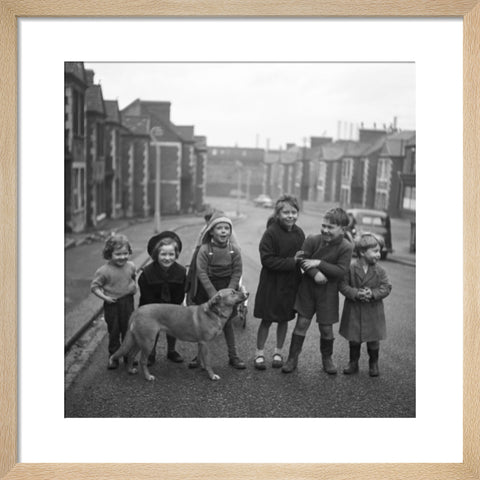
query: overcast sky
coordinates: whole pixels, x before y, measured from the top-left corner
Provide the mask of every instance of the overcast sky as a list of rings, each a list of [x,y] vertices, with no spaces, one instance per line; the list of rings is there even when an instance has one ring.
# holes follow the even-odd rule
[[[205,135],[209,145],[227,146],[266,147],[267,138],[272,149],[290,142],[302,145],[305,137],[326,135],[335,138],[351,138],[361,121],[368,128],[388,126],[397,118],[397,126],[403,130],[415,129],[415,65],[411,63],[86,63],[85,67],[95,71],[95,83],[101,83],[104,100],[118,100],[121,109],[136,99],[166,101],[171,102],[171,121],[178,125],[195,125],[195,135]]]

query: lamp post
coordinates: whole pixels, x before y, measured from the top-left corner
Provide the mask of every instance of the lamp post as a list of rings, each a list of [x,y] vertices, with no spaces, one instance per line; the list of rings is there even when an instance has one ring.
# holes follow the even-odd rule
[[[241,170],[243,166],[242,162],[238,160],[237,160],[235,166],[236,164],[237,172],[237,203],[236,212],[237,218],[240,214],[240,205],[241,185]]]
[[[160,138],[163,136],[164,132],[162,128],[158,126],[154,126],[150,131],[150,136],[152,140],[152,144],[155,145],[156,151],[156,164],[155,187],[155,203],[154,222],[155,234],[160,232],[160,190],[160,183],[161,179],[160,174],[160,156],[161,154],[160,149],[161,145]]]

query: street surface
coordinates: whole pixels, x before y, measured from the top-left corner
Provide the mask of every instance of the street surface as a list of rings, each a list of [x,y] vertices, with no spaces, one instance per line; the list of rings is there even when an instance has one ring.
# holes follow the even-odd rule
[[[259,320],[252,317],[255,293],[260,271],[258,244],[271,210],[257,208],[242,200],[241,213],[246,215],[245,219],[235,222],[235,230],[241,246],[244,269],[244,282],[250,294],[249,311],[246,328],[236,325],[235,330],[239,354],[247,363],[247,370],[235,370],[229,366],[224,336],[219,336],[210,346],[214,371],[222,378],[216,382],[210,381],[204,371],[187,369],[187,363],[196,353],[196,345],[177,341],[177,350],[184,356],[186,363],[175,364],[165,359],[167,342],[162,338],[157,349],[157,363],[150,369],[157,379],[153,382],[146,382],[142,375],[129,375],[122,366],[117,370],[107,371],[107,339],[105,335],[88,360],[84,368],[65,393],[65,417],[332,417],[415,417],[415,267],[389,261],[382,261],[394,288],[385,301],[388,339],[381,342],[379,362],[380,377],[369,378],[366,345],[362,345],[359,375],[347,376],[340,371],[348,364],[348,342],[338,335],[338,323],[334,328],[336,339],[334,346],[334,360],[340,370],[337,376],[329,376],[321,370],[318,327],[313,321],[306,338],[297,371],[288,375],[270,367],[275,340],[275,325],[273,325],[265,348],[268,367],[265,371],[255,371],[253,364]],[[322,214],[309,211],[301,214],[297,223],[307,234],[318,233]],[[184,247],[181,260],[188,259],[199,227],[182,228],[181,237]],[[236,211],[235,199],[212,199],[211,204],[226,211]],[[285,361],[295,321],[291,321],[283,353]],[[106,329],[101,319],[98,328]]]

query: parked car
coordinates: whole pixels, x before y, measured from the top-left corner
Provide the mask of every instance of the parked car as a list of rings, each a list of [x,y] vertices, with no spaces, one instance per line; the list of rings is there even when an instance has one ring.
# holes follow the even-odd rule
[[[256,197],[253,201],[254,205],[260,207],[269,208],[273,208],[274,204],[274,202],[271,197],[265,194],[260,194],[260,195]]]
[[[246,198],[246,193],[240,190],[234,189],[232,190],[230,190],[229,195],[231,197],[235,197]]]
[[[362,209],[354,209],[348,209],[347,212],[351,220],[348,228],[354,239],[365,233],[372,233],[380,240],[381,246],[381,258],[386,260],[388,253],[393,252],[392,245],[391,229],[390,216],[385,212],[380,210]]]

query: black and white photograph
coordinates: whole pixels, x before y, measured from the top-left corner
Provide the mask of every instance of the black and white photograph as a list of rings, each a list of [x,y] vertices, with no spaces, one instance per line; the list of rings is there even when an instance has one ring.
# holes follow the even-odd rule
[[[65,418],[416,418],[416,64],[412,62],[160,62],[69,61],[64,63],[65,146],[64,223],[65,294],[64,298]]]

